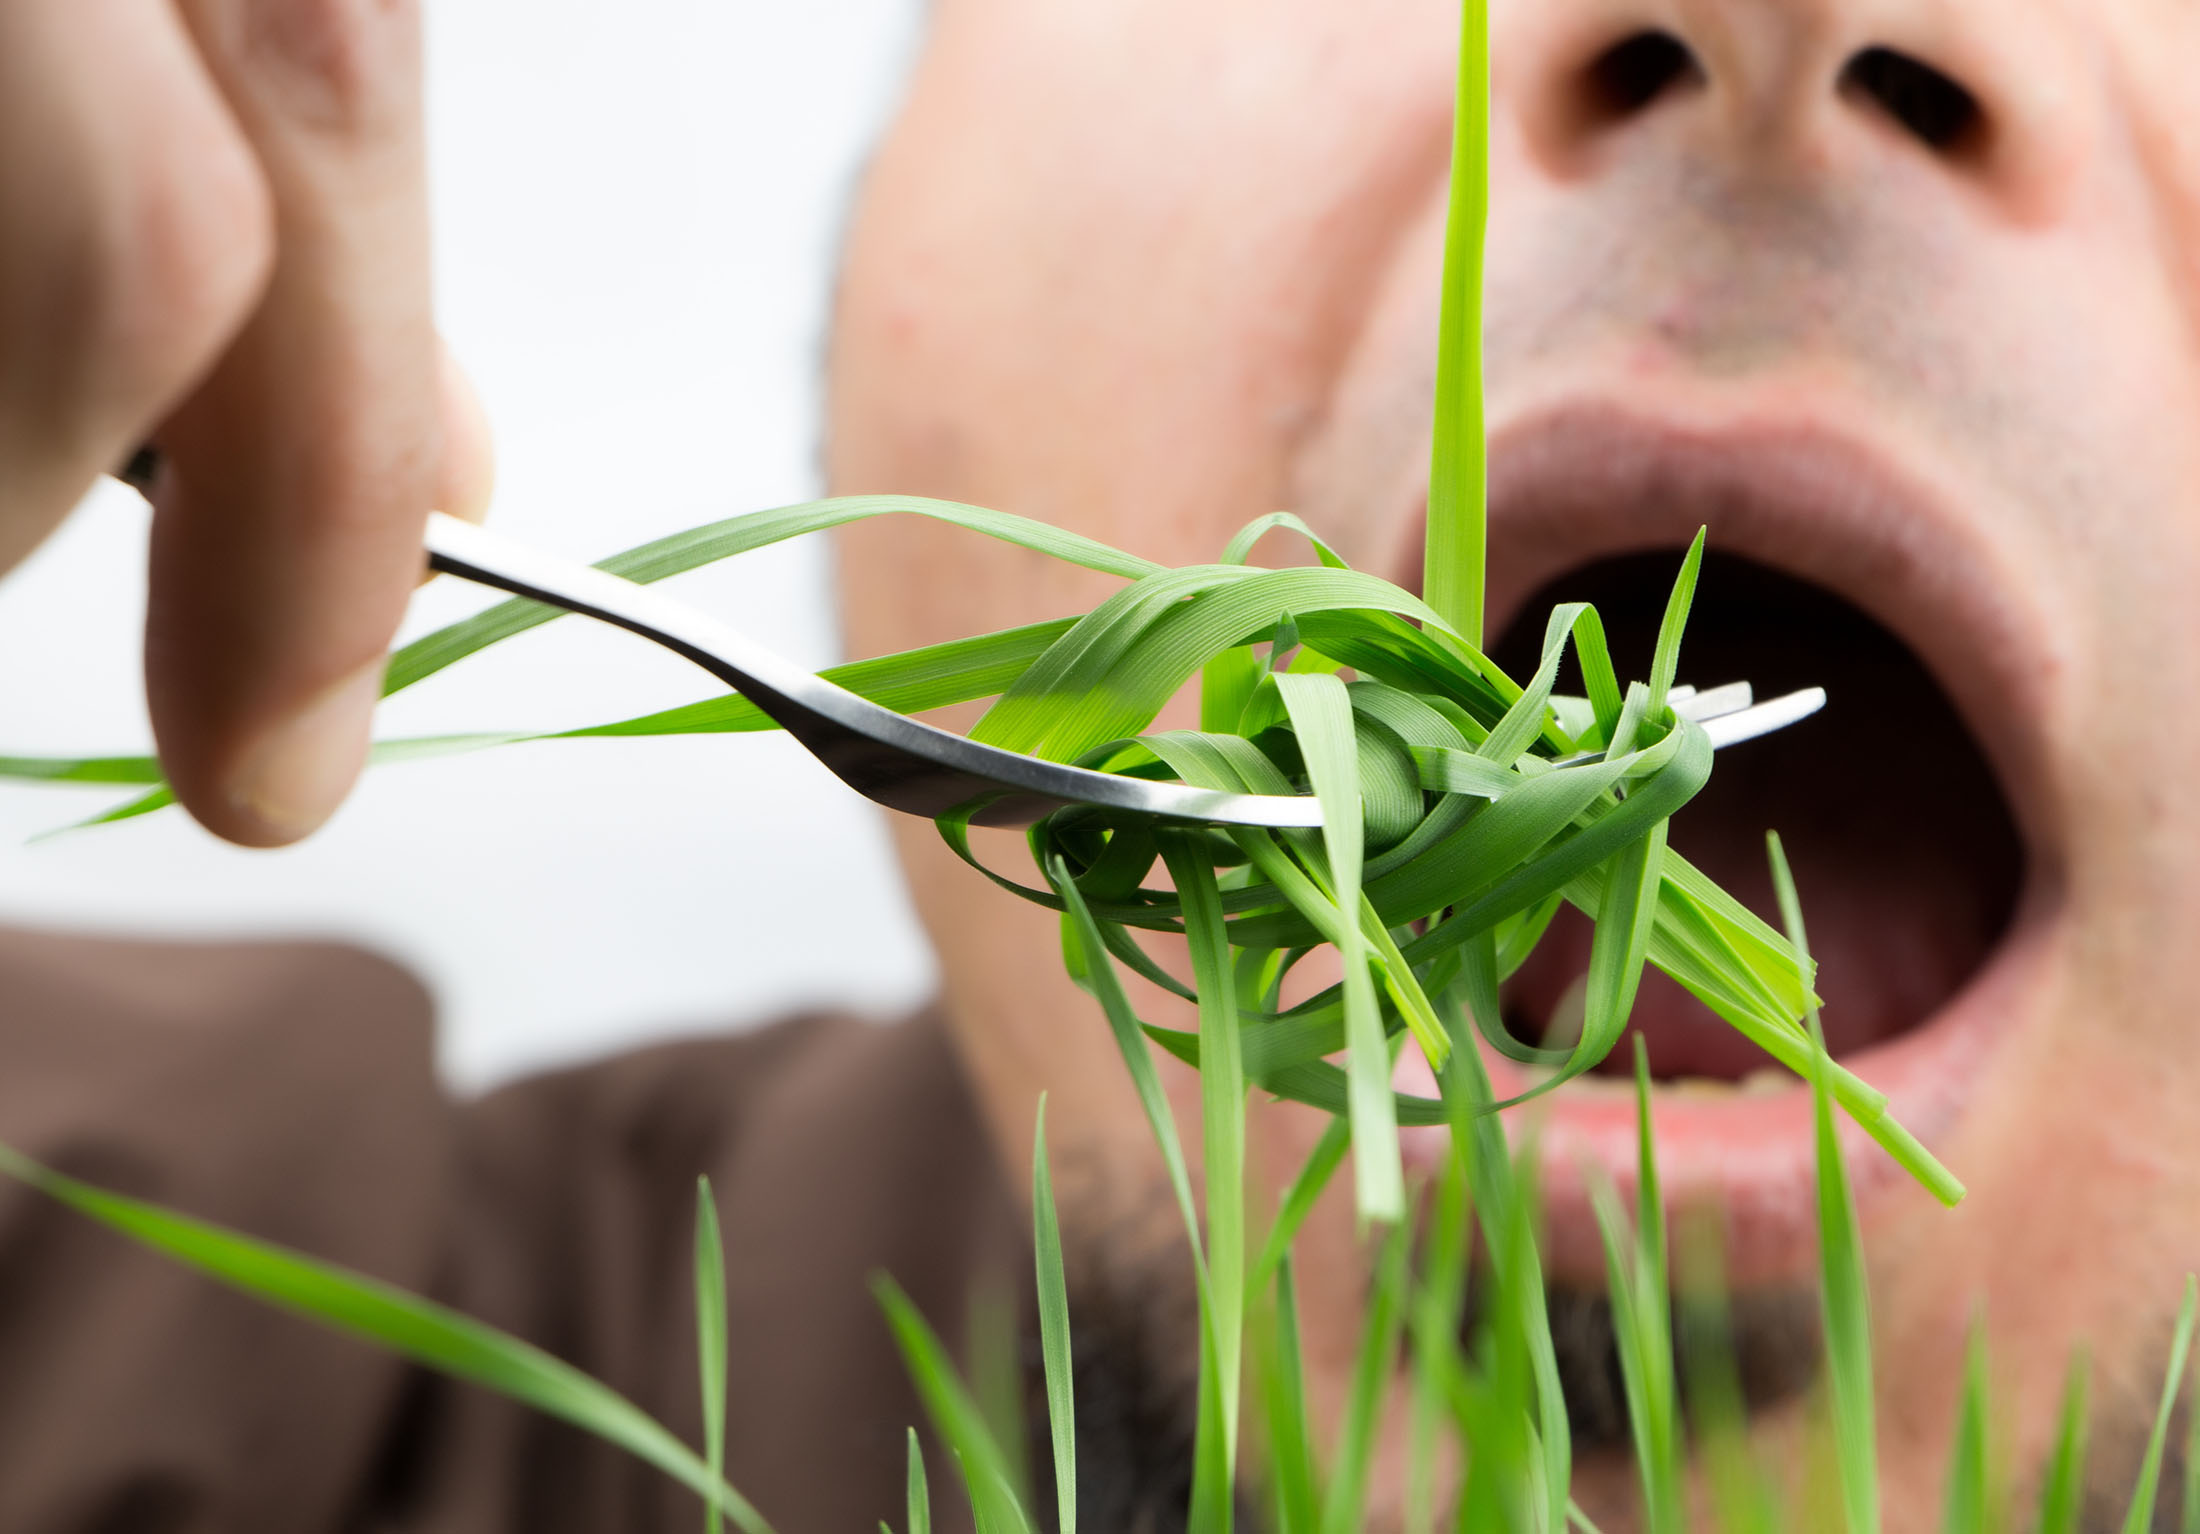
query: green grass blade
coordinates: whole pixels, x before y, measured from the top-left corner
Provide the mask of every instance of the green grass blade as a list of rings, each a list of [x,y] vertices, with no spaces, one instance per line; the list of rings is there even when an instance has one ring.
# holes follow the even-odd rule
[[[2145,1534],[2152,1528],[2160,1473],[2175,1403],[2182,1388],[2200,1294],[2193,1277],[2188,1275],[2157,1411],[2140,1468],[2132,1500],[2123,1525],[2124,1534]]]
[[[1828,1084],[1828,1063],[1815,998],[1807,1009],[1813,1052],[1810,1078],[1814,1101],[1818,1218],[1821,1248],[1822,1317],[1836,1456],[1847,1525],[1853,1534],[1877,1534],[1880,1527],[1869,1304],[1853,1199],[1835,1130]],[[1808,963],[1807,937],[1794,881],[1776,832],[1766,838],[1778,902],[1793,948]]]
[[[1645,712],[1653,719],[1662,717],[1668,693],[1675,680],[1680,646],[1698,578],[1707,530],[1700,527],[1687,553],[1664,612],[1655,649]]]
[[[1089,908],[1064,863],[1057,855],[1044,866],[1051,885],[1065,905],[1066,931],[1075,938],[1079,952],[1070,969],[1100,1002],[1161,1155],[1197,1262],[1201,1283],[1205,1284],[1205,1262],[1199,1224],[1180,1141],[1147,1046],[1145,1033],[1114,971],[1112,961]]]
[[[1034,1525],[1016,1493],[1007,1453],[994,1434],[976,1399],[959,1378],[944,1346],[900,1287],[882,1273],[874,1276],[872,1287],[935,1429],[958,1459],[974,1515],[981,1528],[1000,1529],[1006,1534],[1033,1534]]]
[[[1058,1506],[1058,1534],[1075,1534],[1077,1499],[1076,1437],[1072,1354],[1062,1249],[1045,1135],[1046,1098],[1042,1095],[1038,1111],[1033,1154],[1033,1214],[1038,1312]]]
[[[1465,1147],[1455,1146],[1436,1181],[1432,1216],[1422,1232],[1423,1272],[1413,1294],[1409,1328],[1412,1357],[1405,1534],[1432,1534],[1436,1526],[1437,1436],[1453,1394],[1452,1374],[1466,1365],[1459,1342],[1469,1244]]]
[[[907,496],[862,496],[820,501],[739,516],[651,541],[598,562],[595,567],[645,585],[762,546],[881,515],[913,514],[955,525],[1103,572],[1136,580],[1160,568],[1152,563],[1047,524],[984,508]],[[384,679],[384,697],[401,691],[475,652],[541,624],[566,616],[562,610],[515,598],[422,637],[393,653]]]
[[[1192,838],[1172,833],[1157,838],[1180,898],[1199,999],[1207,1267],[1213,1302],[1213,1331],[1224,1443],[1219,1463],[1234,1479],[1245,1293],[1245,1080],[1241,1061],[1236,986],[1212,860]]]
[[[1016,1299],[1010,1275],[991,1266],[979,1274],[966,1293],[965,1372],[971,1392],[994,1443],[1000,1447],[1000,1472],[1017,1502],[1036,1523],[1030,1482],[1021,1339]]]
[[[1407,1283],[1408,1229],[1401,1222],[1384,1241],[1364,1321],[1320,1524],[1322,1534],[1361,1534],[1383,1404],[1398,1354]]]
[[[728,1336],[726,1274],[722,1233],[708,1176],[698,1179],[694,1261],[699,1369],[706,1462],[712,1482],[723,1480],[728,1378]],[[706,1531],[719,1534],[722,1516],[715,1502],[706,1501]]]
[[[1982,1319],[1973,1325],[1957,1427],[1948,1468],[1942,1527],[1945,1534],[1989,1534],[2000,1527],[1999,1500],[1993,1477],[1989,1413],[1990,1399],[1985,1330]]]
[[[1632,1232],[1608,1179],[1598,1178],[1591,1193],[1605,1248],[1615,1338],[1643,1498],[1644,1524],[1651,1534],[1680,1534],[1684,1527],[1682,1495],[1685,1451],[1679,1424],[1663,1255],[1665,1242],[1648,1109],[1648,1075],[1637,1036],[1637,1108],[1642,1177],[1636,1228]]]
[[[2088,1446],[2088,1363],[2082,1351],[2072,1357],[2063,1394],[2056,1435],[2043,1482],[2037,1526],[2038,1534],[2078,1534],[2085,1504],[2085,1470]]]
[[[2182,1495],[2179,1524],[2181,1534],[2200,1534],[2200,1378],[2195,1378],[2186,1400],[2187,1426],[2182,1479]]]
[[[917,1433],[913,1427],[907,1430],[907,1534],[931,1534],[930,1499],[925,1466]]]
[[[1681,1286],[1681,1334],[1689,1425],[1704,1464],[1717,1528],[1724,1534],[1779,1534],[1777,1504],[1770,1481],[1748,1440],[1748,1415],[1731,1326],[1732,1307],[1725,1280],[1725,1259],[1718,1220],[1713,1216],[1683,1226],[1682,1252],[1685,1266]]]
[[[1391,1063],[1372,982],[1364,936],[1359,923],[1363,843],[1354,720],[1349,694],[1342,681],[1327,675],[1279,675],[1275,680],[1290,716],[1323,816],[1322,841],[1335,908],[1346,915],[1337,934],[1344,986],[1348,1085],[1358,1208],[1363,1218],[1389,1223],[1404,1219],[1403,1172],[1390,1084]]]
[[[1304,1369],[1293,1267],[1287,1250],[1275,1270],[1274,1347],[1272,1360],[1264,1378],[1267,1385],[1267,1417],[1273,1497],[1279,1534],[1318,1534],[1319,1506],[1305,1393]]]
[[[1344,1158],[1350,1143],[1349,1121],[1341,1117],[1331,1118],[1284,1197],[1260,1253],[1249,1272],[1246,1288],[1248,1297],[1259,1295],[1279,1272],[1299,1229]]]
[[[147,755],[83,757],[14,756],[0,756],[0,778],[33,781],[116,786],[146,786],[165,782],[157,758]]]
[[[1487,216],[1488,34],[1484,0],[1462,4],[1439,332],[1423,587],[1432,606],[1471,644],[1482,643],[1486,525],[1486,478],[1481,349],[1483,246]]]
[[[539,1348],[394,1286],[247,1236],[68,1178],[0,1146],[0,1170],[129,1239],[269,1304],[353,1335],[445,1375],[489,1389],[620,1446],[720,1508],[745,1534],[770,1534],[767,1522],[740,1494],[712,1477],[706,1462],[632,1402]]]

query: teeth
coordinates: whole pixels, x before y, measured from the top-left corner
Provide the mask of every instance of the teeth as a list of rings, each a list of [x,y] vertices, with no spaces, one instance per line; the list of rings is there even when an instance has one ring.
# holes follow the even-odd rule
[[[1680,715],[1702,723],[1721,716],[1750,708],[1755,703],[1751,684],[1744,681],[1720,685],[1700,692],[1693,688],[1675,688],[1668,692],[1668,701]]]
[[[1726,1080],[1696,1076],[1682,1076],[1658,1084],[1675,1096],[1702,1099],[1727,1099],[1737,1095],[1736,1084]]]
[[[1571,1048],[1580,1038],[1585,1021],[1588,975],[1585,971],[1575,977],[1558,999],[1545,1023],[1541,1043],[1546,1048]]]
[[[1796,1078],[1777,1066],[1768,1066],[1754,1070],[1744,1077],[1738,1088],[1743,1096],[1762,1096],[1783,1092],[1794,1085]]]

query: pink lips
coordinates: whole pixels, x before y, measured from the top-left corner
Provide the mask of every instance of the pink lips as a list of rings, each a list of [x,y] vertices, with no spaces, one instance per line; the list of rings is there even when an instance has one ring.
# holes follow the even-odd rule
[[[1807,1087],[1794,1081],[1770,1091],[1663,1084],[1651,1091],[1658,1171],[1670,1217],[1684,1210],[1721,1210],[1730,1275],[1736,1283],[1773,1282],[1805,1276],[1816,1259],[1812,1100]],[[1937,1152],[1982,1080],[2032,978],[2044,935],[2044,923],[2024,920],[1995,959],[1946,1009],[1909,1034],[1855,1054],[1843,1062],[1888,1096],[1901,1121]],[[1554,1274],[1583,1284],[1602,1282],[1604,1252],[1589,1203],[1591,1169],[1600,1169],[1631,1204],[1637,1181],[1637,1113],[1630,1083],[1584,1079],[1557,1089],[1536,1104],[1507,1114],[1507,1128],[1516,1144],[1533,1134],[1540,1148],[1547,1221],[1545,1264]],[[1841,1118],[1838,1132],[1861,1216],[1910,1187],[1908,1176],[1858,1128]],[[1402,1132],[1406,1161],[1418,1170],[1433,1170],[1448,1152],[1448,1130],[1413,1127]],[[1495,1092],[1506,1097],[1533,1084],[1527,1070],[1484,1049]],[[1400,1091],[1434,1095],[1433,1076],[1417,1050],[1402,1055],[1396,1083]]]

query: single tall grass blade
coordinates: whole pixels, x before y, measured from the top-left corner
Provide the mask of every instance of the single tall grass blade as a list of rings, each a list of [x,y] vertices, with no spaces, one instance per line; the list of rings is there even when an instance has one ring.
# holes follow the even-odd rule
[[[929,1489],[924,1461],[916,1430],[912,1427],[907,1430],[907,1486],[906,1497],[908,1534],[931,1534],[931,1515]]]
[[[1653,718],[1662,714],[1677,673],[1679,651],[1699,574],[1707,529],[1699,528],[1684,559],[1682,569],[1670,593],[1656,642],[1645,710]]]
[[[1433,1214],[1422,1233],[1423,1271],[1413,1293],[1410,1326],[1412,1366],[1405,1521],[1405,1534],[1435,1534],[1437,1511],[1438,1434],[1448,1416],[1453,1393],[1452,1375],[1468,1364],[1461,1354],[1460,1337],[1469,1237],[1464,1147],[1456,1147],[1446,1159],[1434,1189]]]
[[[1207,1489],[1209,1496],[1227,1503],[1235,1477],[1245,1291],[1245,1079],[1241,1063],[1236,983],[1211,852],[1187,836],[1168,832],[1157,841],[1178,892],[1197,986],[1201,1045],[1201,1092],[1206,1203],[1206,1250],[1217,1389],[1223,1438],[1219,1455],[1209,1462],[1226,1478],[1223,1485]]]
[[[1276,1534],[1318,1534],[1320,1507],[1306,1403],[1304,1368],[1292,1262],[1287,1250],[1275,1268],[1274,1347],[1264,1377],[1273,1511],[1277,1520]]]
[[[707,1469],[713,1482],[723,1480],[728,1379],[728,1336],[726,1274],[722,1233],[708,1176],[698,1178],[694,1265],[700,1388]],[[706,1534],[720,1534],[722,1516],[715,1502],[706,1501]]]
[[[2037,1526],[2038,1534],[2078,1534],[2084,1509],[2088,1429],[2088,1362],[2082,1351],[2072,1358],[2062,1399],[2056,1435],[2043,1482]]]
[[[1042,1094],[1035,1129],[1033,1159],[1034,1238],[1038,1310],[1058,1510],[1057,1534],[1076,1534],[1077,1476],[1073,1361],[1061,1240],[1053,1192],[1045,1132],[1046,1099]]]
[[[2181,1534],[2200,1534],[2200,1375],[2195,1375],[2186,1397],[2187,1425],[2183,1459],[2182,1490],[2179,1524]]]
[[[2147,1534],[2152,1529],[2160,1474],[2175,1404],[2185,1381],[2186,1368],[2195,1322],[2196,1304],[2200,1304],[2200,1288],[2188,1274],[2156,1416],[2147,1443],[2133,1495],[2123,1526],[2124,1534]]]
[[[1644,1524],[1650,1534],[1682,1534],[1685,1448],[1680,1427],[1670,1324],[1670,1297],[1666,1273],[1666,1236],[1649,1105],[1649,1077],[1645,1051],[1639,1034],[1636,1038],[1636,1101],[1638,1120],[1638,1201],[1633,1236],[1608,1182],[1599,1182],[1594,1191],[1595,1208],[1605,1244],[1613,1322],[1643,1498]]]
[[[1401,1223],[1384,1240],[1367,1309],[1333,1461],[1320,1526],[1321,1534],[1362,1534],[1383,1403],[1399,1347],[1407,1285],[1409,1231]]]
[[[1812,1050],[1811,1084],[1814,1104],[1818,1218],[1821,1252],[1821,1308],[1836,1460],[1847,1526],[1855,1534],[1879,1534],[1880,1520],[1869,1302],[1853,1199],[1835,1129],[1828,1086],[1828,1063],[1815,997],[1807,1011]],[[1779,907],[1795,952],[1808,964],[1807,936],[1793,878],[1777,833],[1768,833],[1767,845]]]
[[[1486,530],[1486,477],[1481,354],[1483,246],[1488,204],[1488,25],[1484,0],[1466,0],[1461,9],[1450,184],[1440,313],[1423,584],[1431,605],[1472,645],[1482,643]]]
[[[265,1302],[365,1340],[444,1374],[497,1392],[621,1447],[714,1504],[746,1534],[769,1534],[770,1525],[742,1495],[711,1475],[707,1462],[630,1401],[560,1359],[458,1312],[332,1264],[64,1176],[1,1146],[0,1170],[127,1238]]]
[[[1973,1325],[1957,1428],[1948,1471],[1942,1524],[1943,1534],[1992,1534],[2003,1527],[2003,1501],[1993,1466],[1991,1408],[1985,1327],[1982,1318]]]
[[[1723,1534],[1779,1534],[1778,1504],[1771,1481],[1748,1440],[1748,1415],[1733,1337],[1720,1222],[1714,1215],[1682,1225],[1679,1340],[1690,1430],[1700,1450],[1715,1516],[1713,1526]]]
[[[1331,1118],[1280,1204],[1276,1216],[1247,1280],[1248,1298],[1259,1295],[1278,1274],[1303,1223],[1338,1168],[1350,1144],[1349,1121],[1343,1117]]]

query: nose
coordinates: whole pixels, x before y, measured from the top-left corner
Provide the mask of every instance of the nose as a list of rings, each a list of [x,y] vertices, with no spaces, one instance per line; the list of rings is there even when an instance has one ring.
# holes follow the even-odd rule
[[[1927,167],[1950,188],[1963,188],[2022,222],[2048,218],[2064,200],[2087,137],[2072,72],[2085,51],[2060,33],[2068,9],[2038,0],[1513,0],[1496,11],[1493,54],[1496,109],[1512,119],[1530,156],[1559,180],[1582,178],[1643,153],[1685,153],[1723,171],[1781,178],[1870,178],[1899,161]]]

